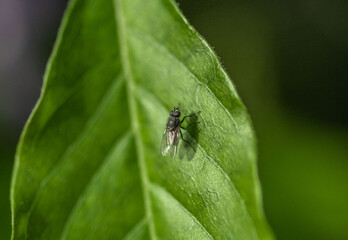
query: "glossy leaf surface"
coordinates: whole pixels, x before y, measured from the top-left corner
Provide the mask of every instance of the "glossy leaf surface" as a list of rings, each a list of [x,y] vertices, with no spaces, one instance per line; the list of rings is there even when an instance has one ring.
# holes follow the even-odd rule
[[[12,186],[13,239],[231,239],[271,239],[262,211],[260,191],[257,178],[255,141],[248,115],[233,86],[214,53],[207,44],[185,20],[175,4],[169,0],[106,0],[92,1],[73,0],[68,6],[52,56],[47,67],[42,95],[25,128],[18,148]],[[183,116],[200,110],[199,123],[183,134],[194,146],[196,152],[181,140],[177,158],[163,157],[160,152],[161,138],[170,110],[179,104]]]

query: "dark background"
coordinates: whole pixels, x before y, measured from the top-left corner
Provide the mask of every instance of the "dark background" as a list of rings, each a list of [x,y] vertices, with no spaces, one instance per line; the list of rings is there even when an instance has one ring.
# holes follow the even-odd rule
[[[237,88],[240,95],[247,106],[255,127],[259,145],[259,172],[263,191],[265,213],[274,232],[278,239],[339,239],[348,239],[348,93],[348,0],[295,0],[291,1],[221,0],[179,0],[179,6],[190,23],[199,31],[215,50]],[[44,70],[55,39],[66,1],[37,1],[1,0],[0,5],[0,239],[10,239],[10,212],[9,189],[16,145],[25,122],[39,96]]]

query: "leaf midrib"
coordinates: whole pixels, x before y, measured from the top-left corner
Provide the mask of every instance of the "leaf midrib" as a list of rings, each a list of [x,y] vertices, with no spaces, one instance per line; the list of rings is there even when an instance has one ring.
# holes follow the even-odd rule
[[[126,34],[125,24],[122,11],[121,0],[114,0],[114,10],[116,25],[118,30],[117,33],[120,53],[121,63],[125,79],[126,84],[128,105],[130,113],[131,126],[135,141],[135,145],[138,163],[140,171],[141,183],[142,184],[145,212],[146,219],[148,219],[149,224],[149,228],[150,238],[156,240],[157,238],[155,233],[155,229],[153,224],[151,206],[151,200],[149,194],[149,181],[144,156],[138,122],[137,120],[138,118],[136,107],[134,91],[134,80],[131,71],[129,62],[128,49],[127,41],[125,36]]]

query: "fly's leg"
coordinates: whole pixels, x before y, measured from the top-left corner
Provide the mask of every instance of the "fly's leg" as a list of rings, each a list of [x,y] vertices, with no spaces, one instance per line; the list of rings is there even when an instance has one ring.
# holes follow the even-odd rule
[[[197,112],[187,116],[183,116],[185,117],[179,122],[182,123],[185,119],[187,117],[192,117],[197,115],[200,114],[201,111],[199,111]]]
[[[188,144],[189,144],[192,149],[196,152],[195,148],[191,145],[191,143],[183,138],[183,135],[180,128],[179,127],[179,132],[182,140]]]
[[[201,122],[193,122],[195,123],[190,123],[186,128],[181,126],[180,124],[180,127],[182,129],[186,130],[191,126],[199,123]]]

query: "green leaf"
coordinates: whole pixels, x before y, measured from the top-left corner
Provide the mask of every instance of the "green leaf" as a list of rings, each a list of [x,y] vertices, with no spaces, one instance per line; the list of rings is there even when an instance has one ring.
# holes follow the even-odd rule
[[[13,239],[240,239],[272,239],[262,212],[260,189],[257,177],[255,141],[249,118],[233,86],[214,53],[207,44],[187,22],[171,0],[105,0],[91,1],[73,0],[68,6],[55,47],[47,68],[41,97],[23,132],[18,148],[11,191],[13,219]],[[174,158],[160,156],[160,146],[162,135],[170,110],[179,104],[184,115],[200,110],[199,123],[183,134],[196,147],[195,152],[184,142],[180,141],[178,157]]]

